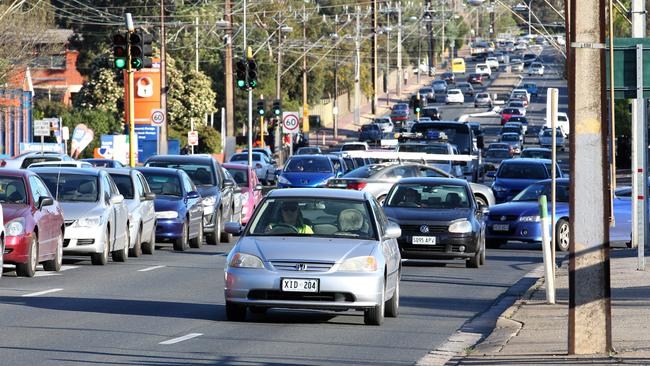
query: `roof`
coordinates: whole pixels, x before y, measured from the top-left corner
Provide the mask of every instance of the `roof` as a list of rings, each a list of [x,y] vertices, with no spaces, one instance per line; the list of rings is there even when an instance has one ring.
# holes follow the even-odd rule
[[[9,176],[14,177],[21,177],[28,176],[34,174],[32,171],[24,169],[17,169],[4,168],[0,169],[0,177],[5,177]]]
[[[126,168],[99,168],[110,174],[125,175],[131,175],[132,172],[137,170],[128,168],[124,167]]]
[[[552,150],[548,148],[534,147],[527,147],[526,149],[525,147],[523,151],[539,151],[552,152]]]
[[[504,160],[503,163],[514,164],[538,163],[550,164],[552,161],[548,159],[534,158],[519,158],[515,159],[512,159]]]
[[[169,175],[178,174],[183,171],[179,169],[168,168],[152,167],[137,167],[133,169],[140,171],[144,174],[147,173],[151,173],[165,175]]]
[[[223,165],[222,163],[222,167],[227,169],[230,168],[235,169],[250,170],[251,168],[251,167],[245,164],[229,163],[224,163]]]
[[[367,200],[369,195],[367,192],[354,190],[340,189],[316,188],[292,188],[290,189],[276,189],[271,191],[266,195],[270,198],[299,197],[330,198],[353,200]]]
[[[398,183],[419,184],[443,184],[465,186],[469,186],[468,182],[464,179],[454,178],[430,177],[416,177],[412,178],[406,178],[400,179]]]
[[[69,42],[69,38],[74,34],[74,31],[70,29],[47,29],[38,40],[38,43],[45,44],[66,44]]]
[[[147,159],[146,163],[153,161],[160,161],[181,162],[209,162],[214,160],[212,156],[205,154],[200,154],[198,155],[155,155]]]
[[[311,158],[316,159],[329,159],[326,155],[320,154],[306,154],[302,155],[294,155],[289,158],[292,159],[298,159],[296,158],[305,159]]]
[[[83,175],[89,175],[98,176],[101,171],[95,168],[89,168],[67,167],[33,167],[35,168],[28,168],[36,173],[55,174]]]

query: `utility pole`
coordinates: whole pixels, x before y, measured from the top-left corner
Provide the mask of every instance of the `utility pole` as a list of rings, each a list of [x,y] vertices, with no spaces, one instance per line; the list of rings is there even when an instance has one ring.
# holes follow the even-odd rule
[[[304,134],[309,132],[309,122],[308,115],[309,117],[308,104],[307,81],[307,56],[306,51],[307,34],[306,29],[307,17],[305,4],[303,1],[303,62],[302,79],[303,89],[302,93],[303,105],[303,117],[302,126]]]
[[[132,66],[131,41],[131,36],[135,31],[131,15],[131,13],[125,13],[125,19],[128,31],[127,36],[127,57],[126,70],[128,81],[128,110],[129,132],[129,166],[133,168],[136,164],[136,145],[134,99],[134,73],[135,71]]]
[[[643,89],[637,88],[637,98],[632,100],[631,110],[632,130],[632,172],[633,176],[632,211],[633,220],[632,245],[638,249],[638,270],[645,270],[645,260],[644,253],[645,241],[648,237],[647,206],[648,197],[647,180],[647,130],[646,101],[643,97]],[[646,17],[645,0],[632,0],[631,6],[632,38],[646,38]],[[644,71],[637,68],[637,75],[642,75]],[[637,47],[637,56],[641,53]]]
[[[445,55],[447,45],[446,44],[445,33],[446,23],[445,10],[446,6],[446,2],[443,0],[441,2],[442,18],[441,16],[442,26],[441,33],[442,31],[441,40],[441,57],[440,57],[443,62],[446,60]]]
[[[611,338],[611,297],[609,263],[609,212],[607,134],[606,94],[602,82],[605,74],[603,45],[605,40],[605,9],[604,0],[571,0],[571,38],[566,44],[574,47],[569,82],[569,102],[571,118],[575,122],[570,135],[570,159],[572,176],[570,182],[570,241],[568,354],[606,354],[612,350]]]
[[[197,15],[195,18],[195,70],[198,74],[199,70],[199,29],[198,31],[199,25],[199,18]]]
[[[419,19],[418,22],[418,45],[417,68],[416,66],[417,74],[417,81],[418,87],[420,84],[421,76],[421,72],[422,72],[420,67],[421,63],[421,33],[422,25],[421,23],[423,14]]]
[[[248,122],[247,126],[248,154],[248,163],[249,167],[253,167],[252,158],[253,139],[253,135],[252,98],[252,88],[249,86],[247,86],[248,102]],[[252,59],[252,50],[249,50],[247,43],[247,0],[243,0],[243,37],[244,49],[243,53],[244,59],[248,61],[248,60]]]
[[[225,20],[228,25],[226,31],[225,57],[224,64],[225,62],[224,73],[225,71],[224,79],[226,119],[225,118],[226,130],[226,136],[233,138],[235,137],[234,115],[234,94],[233,71],[232,28],[231,0],[225,0]],[[225,139],[226,143],[227,144],[228,139]]]
[[[397,41],[397,74],[396,93],[399,98],[401,95],[401,86],[403,78],[402,61],[402,15],[401,2],[398,2],[397,8],[398,18]]]
[[[169,120],[167,117],[167,97],[166,74],[166,45],[165,22],[164,0],[160,0],[160,56],[160,81],[161,85],[160,94],[160,108],[165,112],[165,121],[159,128],[158,144],[157,148],[158,154],[164,155],[168,153],[167,134],[167,124]]]
[[[497,40],[496,39],[495,34],[496,36],[495,29],[495,7],[494,9],[495,2],[494,0],[490,0],[490,27],[489,31],[490,35],[490,39],[493,41]]]
[[[386,18],[387,24],[385,28],[386,40],[386,62],[384,82],[384,86],[386,94],[386,104],[389,105],[390,103],[389,83],[390,67],[390,29],[391,31],[390,24],[390,14],[391,10],[389,6],[385,8],[386,10]]]
[[[335,17],[335,24],[336,22],[335,32],[336,36],[335,41],[335,50],[334,73],[334,88],[333,111],[333,135],[335,140],[339,139],[338,138],[338,113],[339,115],[338,106],[338,57],[339,53],[338,46],[338,41],[340,38],[340,31],[338,13]]]
[[[360,125],[360,102],[361,98],[360,85],[360,23],[360,14],[361,10],[357,7],[356,12],[356,23],[355,46],[355,78],[354,101],[354,121],[356,125]]]
[[[435,65],[435,58],[434,54],[435,44],[435,40],[433,36],[433,32],[432,28],[433,18],[431,15],[431,0],[427,0],[426,4],[426,12],[427,16],[430,21],[427,24],[427,32],[429,40],[428,57],[428,75],[432,78],[433,74],[432,70]]]
[[[372,0],[371,4],[372,20],[372,67],[371,65],[372,71],[372,92],[371,111],[373,115],[376,115],[377,109],[377,91],[378,69],[378,25],[377,15],[378,7],[378,0]]]

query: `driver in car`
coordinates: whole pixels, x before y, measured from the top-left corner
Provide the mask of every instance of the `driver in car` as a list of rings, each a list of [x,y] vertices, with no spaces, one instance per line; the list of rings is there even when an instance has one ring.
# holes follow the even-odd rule
[[[302,213],[297,202],[282,202],[280,208],[279,222],[268,225],[267,231],[269,231],[279,227],[287,227],[295,230],[296,233],[303,234],[314,234],[313,229],[305,223]]]

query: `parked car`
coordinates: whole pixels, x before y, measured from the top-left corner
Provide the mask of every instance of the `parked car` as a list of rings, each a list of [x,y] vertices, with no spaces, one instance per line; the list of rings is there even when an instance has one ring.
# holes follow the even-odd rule
[[[129,255],[133,257],[139,257],[142,253],[149,254],[153,254],[155,250],[156,230],[156,218],[154,205],[155,193],[152,192],[146,179],[139,171],[131,169],[119,168],[111,168],[106,170],[114,181],[128,208],[129,220]]]
[[[256,174],[262,182],[262,183],[266,185],[272,184],[276,181],[275,172],[277,168],[267,156],[261,153],[254,152],[252,156],[252,161]],[[247,151],[242,153],[236,153],[232,155],[229,160],[230,163],[241,164],[248,164],[248,155]]]
[[[232,236],[226,233],[222,223],[241,217],[241,213],[236,211],[236,206],[234,200],[234,183],[226,180],[218,162],[210,155],[196,154],[198,155],[158,155],[150,157],[144,164],[148,167],[156,167],[178,169],[185,171],[195,185],[202,199],[203,211],[203,223],[202,228],[208,245],[215,245],[221,242],[232,242]],[[185,191],[190,192],[189,187],[185,187]]]
[[[135,168],[143,174],[151,190],[155,194],[154,205],[156,221],[156,242],[161,243],[172,242],[174,251],[186,251],[189,247],[198,248],[204,239],[204,207],[202,203],[203,199],[195,185],[185,171],[180,169],[149,167],[140,167]]]
[[[2,237],[4,243],[3,254],[3,261],[0,261],[0,269],[2,263],[15,264],[17,275],[23,277],[31,277],[35,275],[38,263],[42,263],[45,271],[59,271],[62,264],[64,232],[65,228],[63,212],[58,202],[53,197],[43,181],[34,173],[28,170],[0,169],[0,201],[2,213],[0,217],[6,230]]]
[[[31,169],[43,180],[50,192],[54,193],[54,199],[59,202],[64,214],[65,227],[63,247],[63,254],[82,255],[90,255],[92,265],[106,265],[110,253],[114,262],[123,262],[127,261],[130,240],[129,233],[129,218],[127,205],[114,182],[106,171],[90,169],[43,167]]]
[[[473,87],[472,84],[471,84],[467,82],[460,82],[456,84],[456,87],[462,91],[464,95],[473,96],[475,92]]]
[[[503,161],[495,175],[495,179],[492,186],[497,203],[505,202],[511,200],[520,192],[531,184],[538,181],[551,178],[552,161],[544,159],[539,159],[518,158]],[[562,172],[556,164],[556,178],[563,178]]]
[[[448,104],[455,103],[464,104],[464,97],[465,97],[463,93],[460,89],[448,89],[447,94],[445,99],[445,103]]]
[[[552,158],[552,150],[547,148],[526,148],[522,150],[520,157],[523,158],[546,159],[551,160]]]
[[[451,84],[455,84],[456,78],[454,73],[452,72],[445,72],[440,75],[441,79],[445,81],[448,85]]]
[[[254,312],[263,312],[269,308],[299,308],[336,310],[363,309],[365,325],[382,325],[385,316],[396,317],[398,313],[401,259],[396,239],[401,235],[399,227],[386,219],[380,207],[369,193],[315,189],[295,189],[291,190],[275,190],[269,193],[246,229],[237,223],[227,224],[228,231],[242,236],[226,258],[225,275],[225,295],[227,320],[244,321],[249,307]]]
[[[228,170],[241,190],[242,210],[242,216],[241,221],[242,225],[246,225],[249,221],[255,209],[262,199],[263,195],[262,191],[263,187],[259,181],[253,169],[246,165],[234,164],[223,164],[223,167]]]
[[[479,73],[472,73],[468,75],[467,82],[469,82],[471,84],[478,84],[482,86],[484,82],[484,78],[485,79],[483,75]]]
[[[81,168],[93,168],[93,165],[87,162],[74,160],[72,161],[53,161],[35,162],[28,166],[28,168],[41,167],[58,167]]]
[[[374,123],[368,124],[362,125],[359,134],[359,141],[364,142],[368,142],[375,143],[379,142],[382,138],[383,133],[379,125]],[[303,153],[299,150],[295,155],[310,155],[317,154],[313,152],[311,153]]]
[[[409,259],[463,259],[468,268],[478,268],[485,263],[485,232],[482,220],[482,208],[475,202],[469,183],[462,179],[436,178],[409,178],[401,180],[393,186],[383,206],[386,216],[400,226],[402,234],[397,240],[402,258]]]
[[[448,83],[444,80],[434,80],[432,84],[432,88],[435,94],[445,94],[447,91],[448,87]],[[435,99],[435,95],[434,94],[433,99]]]
[[[90,158],[88,159],[81,159],[81,161],[87,162],[89,163],[94,167],[117,168],[123,168],[124,166],[122,163],[116,160],[110,159],[106,159]]]
[[[474,100],[474,106],[475,108],[486,107],[491,109],[492,107],[492,100],[489,93],[483,92],[479,93],[477,93]]]
[[[291,156],[285,164],[283,169],[279,172],[277,187],[282,188],[313,187],[324,187],[329,180],[337,176],[337,172],[334,168],[332,163],[329,157],[322,155],[301,155],[297,156]]]
[[[18,155],[12,158],[0,160],[0,168],[25,169],[31,165],[38,162],[55,161],[73,161],[73,159],[67,155],[58,153],[48,152],[29,152]]]
[[[321,154],[323,153],[320,147],[316,146],[317,147],[307,146],[305,147],[301,147],[297,149],[294,153],[294,155],[300,155],[317,154]],[[363,125],[362,128],[363,130]]]

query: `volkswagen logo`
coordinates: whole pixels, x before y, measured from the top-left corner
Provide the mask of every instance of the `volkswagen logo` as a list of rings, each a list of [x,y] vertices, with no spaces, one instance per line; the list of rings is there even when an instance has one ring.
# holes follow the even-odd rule
[[[301,180],[302,184],[309,184],[309,181],[307,180],[302,180],[302,182]]]
[[[302,263],[299,263],[295,265],[296,270],[299,271],[304,271],[308,269],[306,268],[308,268],[306,264]]]
[[[500,220],[502,221],[506,221],[507,219],[507,217],[505,216],[501,216]]]
[[[421,226],[420,227],[420,231],[421,233],[425,233],[425,234],[429,232],[429,227],[427,225],[423,225]]]

